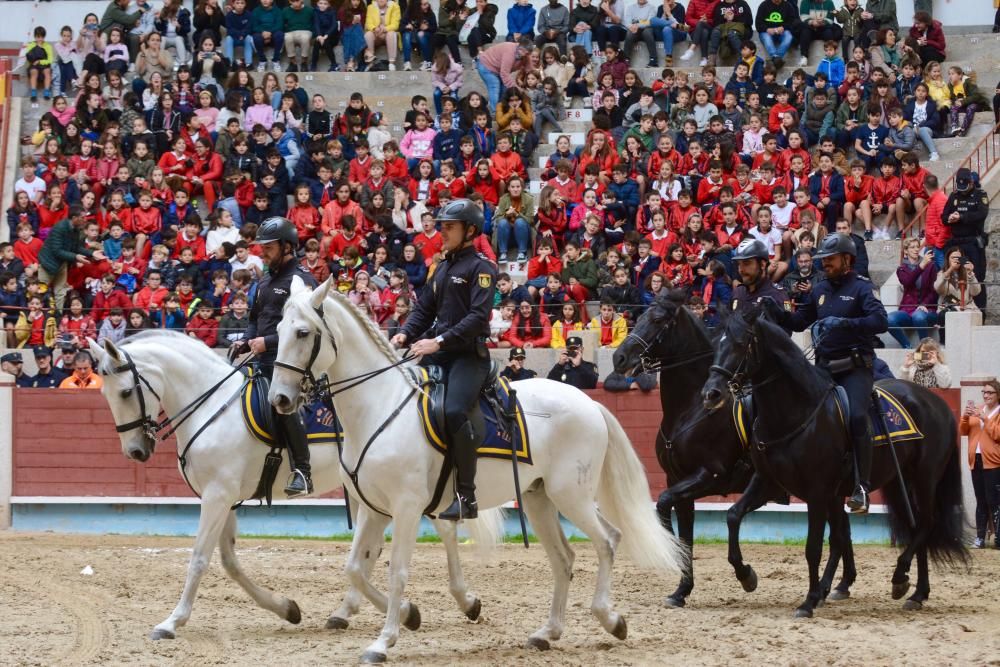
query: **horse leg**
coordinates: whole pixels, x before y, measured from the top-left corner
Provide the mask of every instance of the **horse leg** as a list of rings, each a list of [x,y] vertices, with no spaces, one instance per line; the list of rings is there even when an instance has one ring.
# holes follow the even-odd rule
[[[200,581],[211,562],[211,558],[227,520],[234,497],[224,496],[220,493],[210,489],[203,495],[198,530],[182,595],[176,607],[168,618],[156,626],[150,634],[150,639],[156,640],[176,638],[176,630],[188,621]]]
[[[435,520],[433,523],[439,535],[446,550],[449,578],[449,590],[457,602],[461,610],[471,622],[478,620],[481,610],[481,600],[475,595],[470,593],[464,578],[459,556],[457,537],[457,522]]]
[[[410,502],[401,502],[400,506],[406,508],[406,511],[398,512],[393,516],[393,535],[391,551],[388,596],[384,627],[379,637],[367,647],[361,657],[361,663],[381,663],[386,661],[388,649],[395,645],[399,636],[399,630],[404,611],[403,596],[408,577],[408,572],[421,518],[420,503]]]
[[[913,611],[922,609],[922,603],[928,599],[930,590],[929,579],[927,546],[921,545],[916,554],[918,571],[918,579],[916,588],[914,593],[904,604],[904,609]]]
[[[551,642],[560,639],[563,630],[565,611],[575,555],[563,533],[557,508],[546,494],[544,483],[538,483],[524,493],[522,498],[525,510],[537,538],[545,550],[553,571],[554,588],[549,617],[545,625],[530,635],[527,642],[527,647],[541,650],[549,650]]]
[[[823,541],[827,518],[828,509],[827,505],[813,502],[808,504],[808,534],[805,552],[809,573],[809,592],[805,600],[796,610],[794,616],[800,618],[811,618],[820,600],[819,589],[819,567],[822,555]]]
[[[692,593],[694,583],[693,548],[693,533],[695,518],[695,499],[684,499],[676,502],[675,508],[677,513],[678,535],[685,547],[688,559],[691,564],[687,572],[682,575],[681,580],[675,592],[666,598],[665,606],[681,608],[686,605],[686,598]]]
[[[844,509],[840,507],[838,513],[841,517],[842,551],[843,570],[841,580],[828,597],[831,602],[850,598],[850,587],[855,582],[857,574],[853,550],[850,521],[849,517]]]
[[[624,616],[614,611],[611,600],[612,571],[616,547],[622,537],[620,531],[603,517],[592,502],[582,501],[579,496],[562,498],[558,505],[563,514],[579,529],[587,535],[595,546],[599,561],[596,585],[591,610],[606,631],[622,641],[627,638],[627,625]]]
[[[370,576],[384,545],[384,530],[391,520],[364,507],[360,507],[356,521],[355,535],[345,569],[350,587],[341,606],[327,619],[326,629],[347,629],[350,618],[360,609],[361,594],[370,601],[380,612],[385,613],[387,608],[387,601],[385,595],[371,584]]]
[[[764,505],[772,496],[772,486],[760,473],[754,473],[740,499],[730,507],[727,513],[728,541],[728,557],[737,578],[746,592],[752,592],[757,588],[758,578],[752,567],[744,563],[739,540],[739,534],[742,521],[746,515]]]
[[[843,529],[842,525],[844,518],[842,503],[839,498],[833,498],[828,509],[828,523],[830,527],[830,551],[827,563],[820,581],[820,606],[824,603],[830,593],[833,579],[839,566],[843,551]]]
[[[235,511],[230,511],[226,520],[219,539],[220,558],[223,566],[229,577],[239,584],[259,606],[272,612],[293,624],[298,624],[301,620],[301,614],[298,605],[292,600],[261,587],[251,581],[241,567],[235,551],[235,542],[237,531],[237,520]]]

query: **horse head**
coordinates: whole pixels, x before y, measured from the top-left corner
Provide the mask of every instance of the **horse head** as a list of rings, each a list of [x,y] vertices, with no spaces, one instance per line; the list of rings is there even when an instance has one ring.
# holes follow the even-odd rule
[[[155,369],[146,369],[141,372],[134,359],[128,352],[106,339],[102,347],[93,340],[89,341],[90,352],[96,361],[96,369],[103,377],[102,393],[109,404],[120,438],[122,450],[126,457],[141,462],[147,461],[153,453],[156,443],[156,416],[160,413],[162,388],[160,373]]]
[[[668,293],[657,298],[639,318],[623,343],[618,347],[613,356],[615,372],[625,375],[635,375],[641,372],[650,372],[655,370],[667,359],[671,352],[677,353],[672,344],[677,336],[672,334],[678,327],[678,323],[682,318],[683,300],[677,293]]]
[[[300,278],[296,277],[292,281],[290,295],[285,305],[282,319],[277,330],[279,340],[274,372],[268,398],[278,412],[288,414],[295,410],[305,390],[315,384],[317,375],[329,368],[336,360],[337,349],[335,333],[327,321],[324,304],[331,288],[331,279],[327,280],[314,290],[310,290]]]
[[[714,361],[707,381],[702,390],[702,398],[705,408],[710,411],[718,410],[725,402],[727,393],[735,394],[742,390],[745,384],[761,367],[761,323],[766,321],[766,311],[759,307],[755,307],[745,314],[733,314],[725,322],[723,335],[719,338]]]

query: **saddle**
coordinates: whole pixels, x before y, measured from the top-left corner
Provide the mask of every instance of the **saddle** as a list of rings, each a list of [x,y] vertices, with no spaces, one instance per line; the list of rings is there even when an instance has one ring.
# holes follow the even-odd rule
[[[902,442],[921,439],[924,437],[913,418],[908,411],[896,397],[883,387],[876,385],[873,392],[873,399],[868,408],[868,417],[874,434],[872,446],[883,446],[888,444],[890,437],[893,442]],[[840,385],[836,385],[834,395],[844,428],[849,430],[851,413],[846,391]],[[878,398],[877,404],[874,395]]]
[[[506,378],[500,377],[498,364],[494,361],[480,391],[479,400],[479,409],[485,426],[483,444],[476,450],[479,457],[510,459],[513,448],[518,460],[528,464],[532,463],[528,433],[523,409],[519,401],[515,399],[512,433],[508,426],[507,413],[510,401],[510,385]],[[437,365],[409,369],[415,380],[424,390],[418,401],[418,410],[425,437],[434,449],[447,456],[448,440],[444,409],[444,400],[446,387],[444,370]]]

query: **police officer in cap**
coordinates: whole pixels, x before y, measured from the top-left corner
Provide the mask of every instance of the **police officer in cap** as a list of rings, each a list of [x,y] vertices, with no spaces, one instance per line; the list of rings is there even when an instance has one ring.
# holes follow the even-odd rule
[[[856,487],[847,504],[852,513],[866,513],[869,503],[872,444],[868,415],[872,399],[874,354],[872,338],[888,330],[887,312],[876,297],[872,283],[854,271],[852,266],[856,251],[854,242],[848,235],[836,233],[823,238],[815,257],[821,260],[826,277],[814,287],[809,298],[793,313],[769,304],[765,304],[774,319],[796,331],[802,331],[814,323],[814,341],[817,365],[828,370],[836,383],[846,390],[851,415],[849,424],[856,465]]]
[[[62,382],[68,375],[60,369],[53,367],[52,362],[52,353],[51,349],[42,345],[33,348],[34,356],[38,372],[33,379],[31,387],[36,388],[58,388]]]
[[[243,339],[232,346],[237,354],[252,352],[257,356],[259,364],[258,372],[271,380],[278,344],[277,327],[282,317],[283,307],[290,294],[292,279],[297,276],[308,286],[315,288],[317,284],[311,273],[302,269],[295,255],[299,240],[296,229],[290,221],[282,217],[272,217],[263,221],[257,231],[256,241],[261,247],[262,260],[268,266],[268,273],[260,282],[249,318],[249,324]],[[310,494],[312,490],[310,459],[305,428],[297,411],[287,415],[274,411],[274,422],[279,436],[288,449],[292,473],[284,490],[289,498]]]
[[[19,352],[10,352],[0,357],[0,371],[13,375],[15,379],[15,385],[18,387],[28,388],[32,387],[33,377],[23,372],[23,355]]]
[[[985,232],[985,222],[989,212],[989,199],[986,193],[975,185],[971,170],[963,168],[957,171],[955,178],[955,191],[950,194],[942,213],[942,220],[952,233],[952,241],[972,263],[975,276],[982,285],[985,278],[986,260],[986,249],[988,242],[988,236]],[[973,300],[980,309],[986,308],[986,290],[982,290]]]
[[[734,288],[732,306],[733,311],[739,314],[746,314],[761,298],[770,298],[776,304],[785,310],[792,310],[789,296],[785,290],[772,282],[767,275],[767,269],[770,259],[768,249],[762,241],[752,238],[746,238],[739,244],[733,255],[742,283]]]
[[[537,373],[524,367],[524,362],[526,358],[526,354],[524,348],[518,347],[510,349],[509,356],[509,365],[501,371],[500,375],[511,381],[527,380],[536,377]]]
[[[579,336],[569,336],[566,341],[567,345],[565,350],[560,353],[559,362],[549,371],[548,379],[571,385],[579,389],[592,389],[596,388],[598,377],[597,367],[594,363],[584,360],[582,356],[583,348],[583,339]]]
[[[497,275],[495,267],[476,252],[472,242],[484,229],[483,211],[474,203],[464,198],[444,205],[437,214],[445,258],[437,267],[401,331],[392,338],[392,344],[399,347],[409,344],[410,353],[421,357],[421,363],[442,366],[447,374],[444,412],[457,478],[457,497],[449,507],[438,515],[440,519],[453,521],[476,518],[475,480],[477,451],[482,441],[484,427],[478,411],[478,398],[491,366],[490,356],[486,347]]]

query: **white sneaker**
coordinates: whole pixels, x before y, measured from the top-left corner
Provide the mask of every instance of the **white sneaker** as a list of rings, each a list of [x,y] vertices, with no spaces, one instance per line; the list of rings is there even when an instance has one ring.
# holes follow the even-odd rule
[[[433,67],[433,64],[429,61],[423,61],[420,66],[421,71],[431,71]]]
[[[266,69],[267,61],[262,60],[258,63],[257,70],[258,73],[262,73],[266,71]]]
[[[688,49],[680,58],[680,60],[685,61],[691,60],[694,56],[694,49]]]
[[[272,62],[272,71],[275,73],[279,73],[282,71],[282,67],[280,63],[280,61],[276,60]]]
[[[808,59],[806,56],[802,56],[799,61],[799,67],[807,67],[808,65]]]
[[[699,62],[699,67],[704,67],[708,65],[708,59],[706,58],[701,58]]]
[[[929,157],[929,161],[939,161],[940,159],[940,155],[936,152],[932,152]]]
[[[389,71],[396,71],[396,67],[395,63],[389,63],[388,68]]]
[[[407,61],[403,63],[403,70],[406,71],[411,71],[412,69],[411,62]]]

